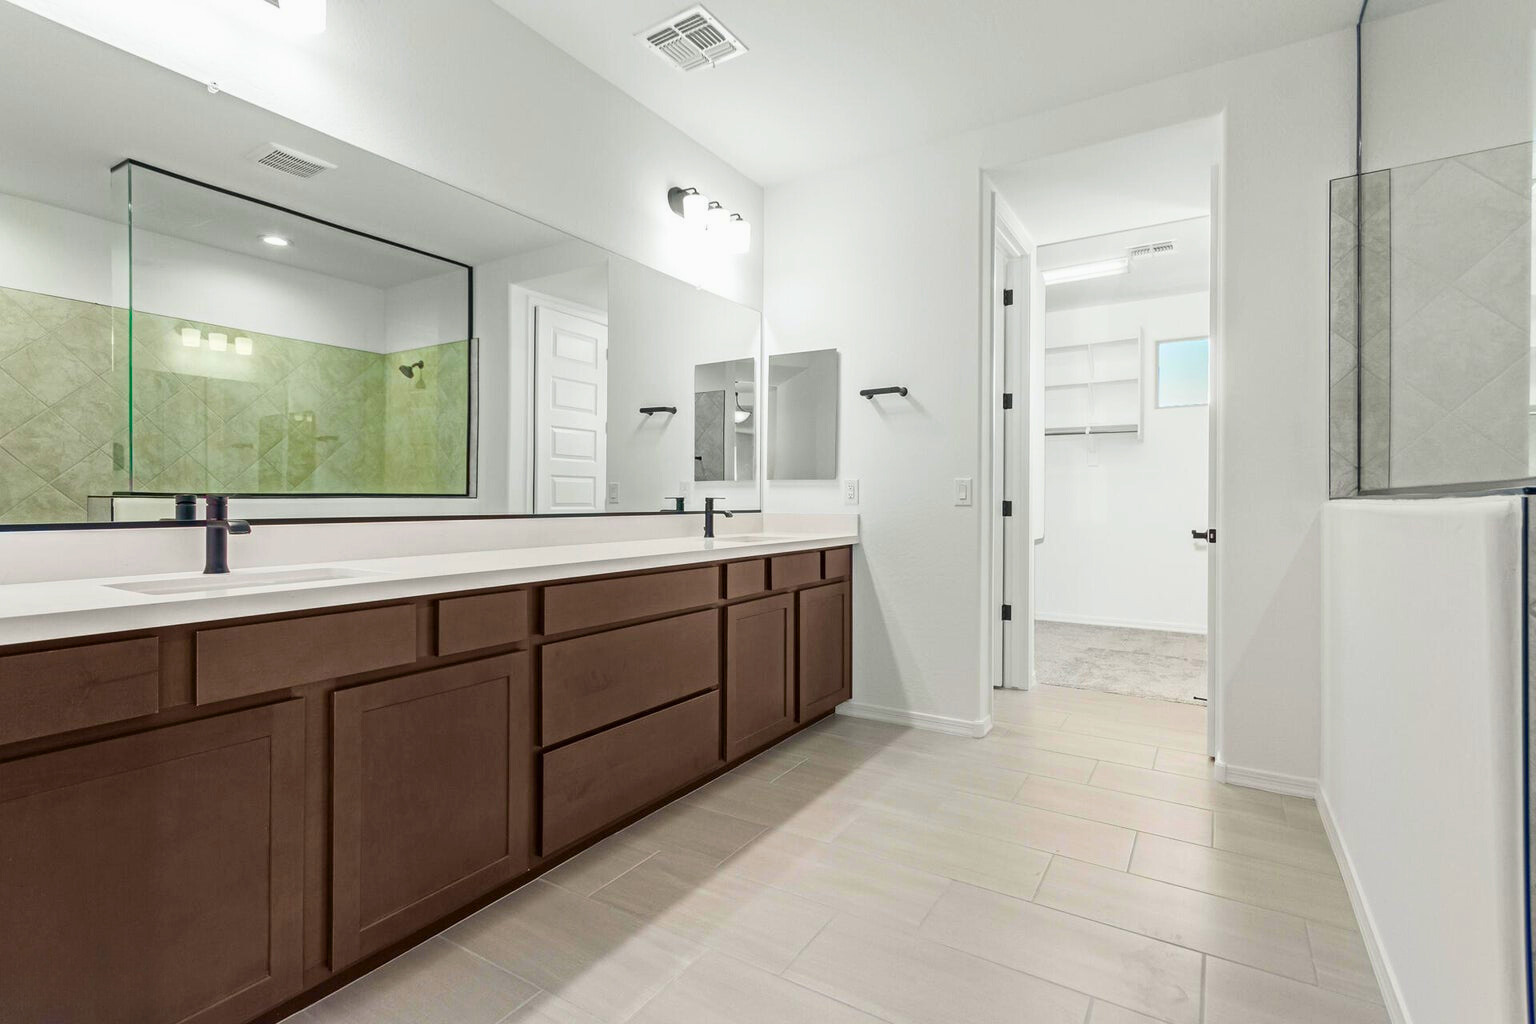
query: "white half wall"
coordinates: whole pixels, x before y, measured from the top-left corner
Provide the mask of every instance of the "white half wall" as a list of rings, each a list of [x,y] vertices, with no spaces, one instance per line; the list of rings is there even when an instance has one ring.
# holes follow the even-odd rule
[[[1494,497],[1409,501],[1350,500],[1331,503],[1324,514],[1324,649],[1323,742],[1320,799],[1386,997],[1400,1024],[1436,1024],[1453,1021],[1517,1022],[1526,1020],[1522,712],[1523,673],[1522,498]]]
[[[1068,345],[1143,335],[1141,379],[1144,428],[1141,435],[1053,436],[1045,440],[1045,537],[1036,552],[1036,618],[1201,633],[1207,626],[1207,544],[1191,539],[1190,529],[1204,528],[1208,516],[1209,464],[1209,407],[1156,408],[1156,342],[1206,336],[1209,331],[1209,294],[1204,292],[1046,313],[1047,345]]]

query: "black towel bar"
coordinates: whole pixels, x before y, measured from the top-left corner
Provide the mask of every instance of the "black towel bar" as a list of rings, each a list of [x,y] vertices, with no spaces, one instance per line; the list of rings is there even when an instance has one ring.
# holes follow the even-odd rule
[[[641,407],[639,411],[643,414],[649,416],[659,412],[663,412],[675,415],[678,409],[674,406],[651,406],[647,407]]]
[[[903,386],[891,386],[878,388],[864,389],[860,391],[859,394],[867,399],[873,399],[876,395],[895,394],[905,397],[908,393],[908,389]]]

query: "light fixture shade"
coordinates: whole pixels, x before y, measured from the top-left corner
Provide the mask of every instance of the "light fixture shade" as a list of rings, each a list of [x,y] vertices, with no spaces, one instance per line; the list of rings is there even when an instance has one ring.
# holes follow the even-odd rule
[[[682,199],[683,215],[685,220],[696,225],[704,224],[707,213],[711,205],[711,201],[696,189],[687,189]]]
[[[249,337],[237,336],[234,340],[234,347],[236,354],[243,356],[248,356],[252,354],[253,350],[253,345],[252,341]]]
[[[200,347],[202,338],[201,332],[197,328],[191,327],[184,327],[179,330],[181,341],[184,347],[196,348]]]
[[[751,243],[751,224],[738,214],[733,214],[725,228],[725,251],[732,254],[744,254],[750,251]]]
[[[210,332],[208,336],[208,346],[211,351],[223,352],[227,350],[228,346],[228,339],[227,335],[222,333]]]
[[[1123,256],[1114,258],[1058,268],[1043,270],[1041,275],[1045,286],[1082,281],[1128,273],[1130,268],[1130,257]]]
[[[704,220],[706,230],[713,232],[723,232],[730,222],[730,215],[720,203],[711,201],[708,206]]]

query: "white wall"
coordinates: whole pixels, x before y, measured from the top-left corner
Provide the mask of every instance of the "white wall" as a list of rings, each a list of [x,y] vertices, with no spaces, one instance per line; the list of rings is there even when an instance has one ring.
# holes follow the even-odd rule
[[[1223,761],[1278,780],[1315,780],[1319,758],[1321,510],[1327,495],[1327,182],[1353,170],[1354,35],[1346,31],[774,187],[768,192],[765,306],[769,352],[837,346],[843,357],[845,389],[900,383],[914,388],[908,401],[843,403],[840,421],[843,477],[862,477],[864,539],[855,577],[855,700],[963,722],[983,722],[987,697],[980,664],[988,615],[980,587],[981,510],[951,504],[954,477],[982,477],[979,410],[985,407],[979,295],[991,228],[979,204],[979,172],[1203,117],[1224,116],[1224,201],[1217,213],[1221,299],[1219,380],[1230,415],[1219,418],[1216,483],[1221,504],[1217,608],[1222,635],[1212,673],[1224,699],[1217,739]],[[1434,148],[1451,135],[1461,149],[1491,147],[1529,137],[1529,107],[1518,93],[1530,70],[1506,43],[1511,17],[1530,18],[1526,0],[1450,0],[1381,22],[1395,36],[1436,53],[1429,65],[1410,46],[1380,47],[1373,61],[1436,67],[1455,121],[1426,121],[1410,95],[1384,98],[1373,113],[1398,144]],[[771,486],[764,501],[769,510],[841,508],[837,485]],[[1492,57],[1505,60],[1499,73],[1458,74]],[[1491,79],[1507,84],[1505,91],[1479,91]]]
[[[1526,1020],[1522,776],[1522,663],[1521,498],[1499,497],[1418,501],[1339,501],[1324,513],[1324,720],[1320,801],[1390,1005],[1396,1002],[1400,1024],[1436,1024],[1453,1021],[1517,1022]]]
[[[1204,633],[1207,620],[1207,545],[1191,539],[1191,528],[1204,528],[1208,510],[1208,407],[1156,408],[1156,342],[1207,335],[1209,323],[1209,294],[1205,292],[1046,313],[1047,345],[1067,345],[1142,335],[1142,435],[1052,436],[1045,443],[1045,539],[1036,552],[1036,617],[1043,619]]]
[[[745,257],[712,255],[669,209],[665,196],[671,186],[696,186],[757,225],[762,225],[762,189],[720,159],[487,0],[328,0],[328,28],[322,35],[297,37],[265,30],[237,13],[250,0],[142,0],[133,4],[101,3],[97,0],[20,0],[19,6],[44,14],[112,44],[258,105],[748,305],[761,305],[761,244]]]

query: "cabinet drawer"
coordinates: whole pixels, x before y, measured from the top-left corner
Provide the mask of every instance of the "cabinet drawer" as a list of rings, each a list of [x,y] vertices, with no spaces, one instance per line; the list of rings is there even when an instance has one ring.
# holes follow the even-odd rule
[[[773,589],[781,589],[800,586],[821,581],[821,552],[804,552],[774,556],[771,563],[772,585]]]
[[[0,657],[0,744],[156,713],[159,707],[158,642],[154,637]]]
[[[756,594],[767,590],[767,563],[763,558],[749,561],[729,563],[725,567],[725,598],[732,599]]]
[[[526,639],[530,633],[527,591],[513,591],[445,599],[437,602],[438,614],[437,655],[443,656],[513,643]]]
[[[719,612],[710,610],[545,645],[541,650],[543,691],[542,708],[542,743],[551,745],[642,712],[684,696],[719,685]]]
[[[416,656],[416,612],[413,606],[401,605],[197,631],[196,638],[196,703],[200,705],[413,662]]]
[[[829,580],[846,578],[851,575],[851,569],[852,557],[851,548],[838,548],[824,551],[824,577]]]
[[[544,589],[543,633],[552,634],[662,614],[700,606],[715,601],[719,594],[719,569],[716,565],[691,569],[558,585]]]
[[[723,764],[720,749],[720,700],[718,692],[712,692],[543,754],[542,851],[546,856],[698,779]]]

